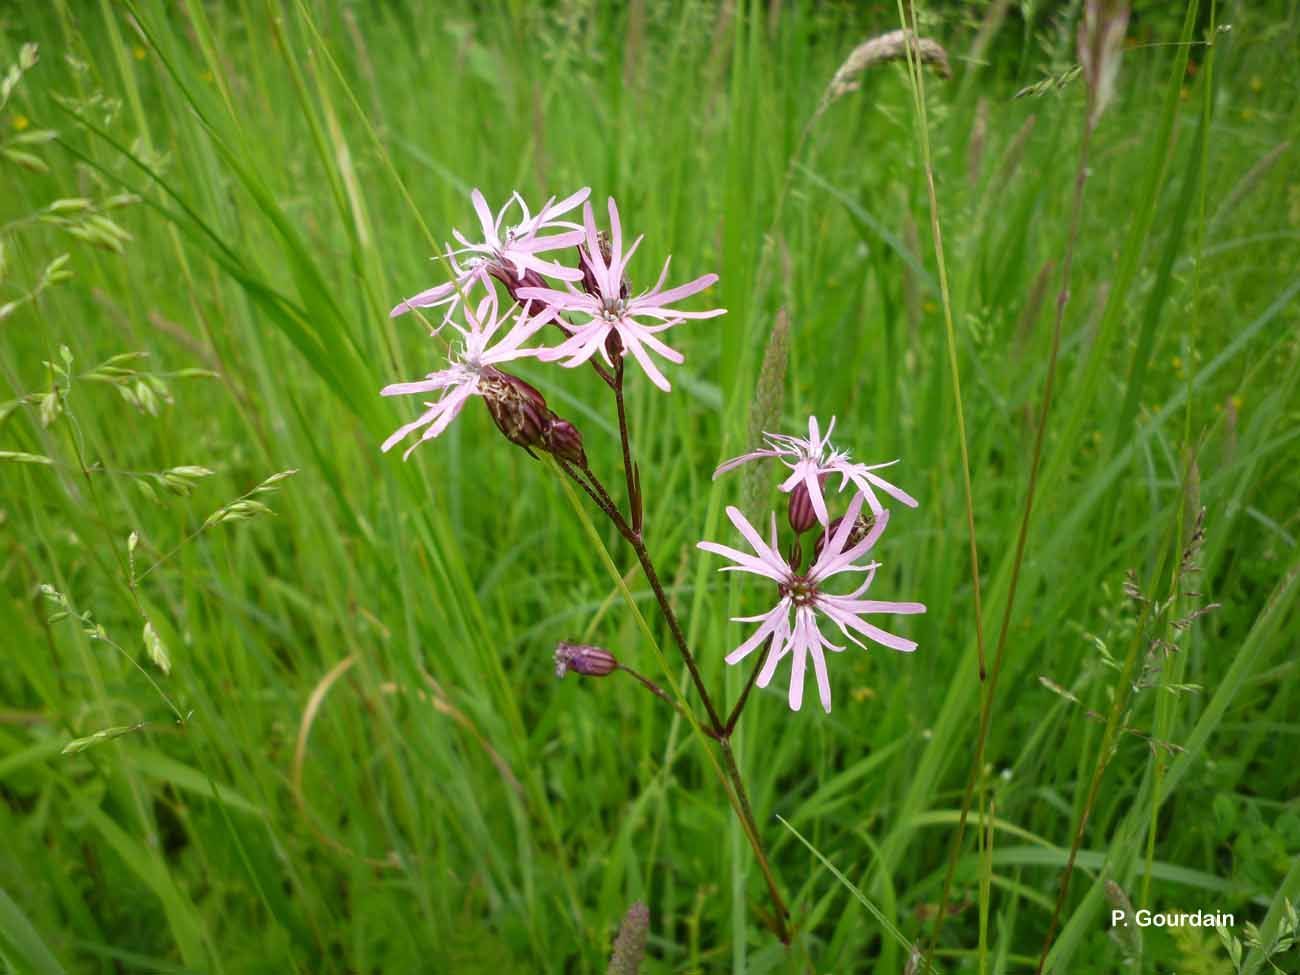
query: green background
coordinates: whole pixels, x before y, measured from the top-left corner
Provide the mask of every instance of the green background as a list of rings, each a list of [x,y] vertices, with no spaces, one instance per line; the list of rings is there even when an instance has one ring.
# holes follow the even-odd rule
[[[1081,815],[1089,813],[1052,957],[1056,972],[1235,972],[1229,949],[1209,930],[1110,938],[1106,879],[1136,907],[1231,910],[1272,939],[1300,891],[1296,662],[1298,166],[1295,3],[1139,4],[1112,104],[1094,135],[1028,540],[1017,556],[1086,112],[1085,86],[1070,75],[1078,4],[936,4],[919,10],[920,30],[948,47],[953,79],[924,74],[924,130],[905,63],[878,65],[813,121],[829,80],[857,43],[900,24],[893,4],[725,3],[74,3],[0,8],[0,68],[35,41],[40,53],[0,110],[0,452],[0,959],[14,971],[603,972],[617,923],[635,899],[651,908],[649,972],[898,972],[933,927],[978,734],[977,622],[992,660],[1012,574],[1019,572],[975,808],[959,847],[937,971],[1033,971]],[[717,461],[745,450],[760,361],[780,309],[791,325],[780,429],[838,415],[837,442],[863,461],[903,460],[892,472],[922,505],[897,512],[880,547],[876,598],[925,601],[928,614],[896,623],[921,646],[912,656],[854,649],[831,659],[835,711],[786,709],[784,675],[749,703],[736,746],[798,934],[787,952],[762,924],[766,893],[703,748],[688,726],[626,678],[555,681],[550,653],[557,639],[591,639],[659,681],[684,681],[676,656],[665,675],[606,567],[606,549],[667,654],[668,634],[626,548],[604,527],[592,542],[554,471],[502,440],[478,403],[406,463],[377,446],[416,407],[377,390],[438,367],[439,349],[415,318],[388,319],[391,304],[441,280],[430,255],[472,219],[468,190],[540,200],[584,186],[618,199],[627,231],[647,235],[630,273],[644,289],[670,252],[679,281],[715,270],[721,282],[691,307],[726,306],[728,315],[675,328],[671,396],[634,374],[629,401],[650,545],[712,686],[733,698],[744,679],[721,662],[746,631],[727,617],[762,611],[770,596],[693,549],[701,537],[734,542],[721,509],[743,499],[744,477],[710,481]],[[613,408],[594,374],[532,365],[520,371],[583,431],[594,468],[620,484]],[[976,618],[947,311],[961,386],[984,616]],[[275,511],[201,527],[276,471],[299,472],[255,498]],[[1199,508],[1206,509],[1199,575],[1172,573]],[[1123,584],[1130,568],[1146,596],[1176,599],[1147,623]],[[923,158],[929,145],[945,261],[937,262]],[[168,675],[149,660],[145,619],[171,658]],[[778,500],[770,480],[746,510],[755,521]],[[127,732],[63,755],[68,742],[109,728]],[[64,594],[73,616],[57,619],[42,583]],[[1243,950],[1240,970],[1264,970],[1260,951]],[[1219,604],[1183,630],[1172,621]]]

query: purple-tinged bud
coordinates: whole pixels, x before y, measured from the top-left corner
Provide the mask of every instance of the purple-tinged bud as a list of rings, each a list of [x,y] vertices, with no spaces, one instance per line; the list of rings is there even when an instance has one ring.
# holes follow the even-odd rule
[[[570,422],[552,415],[550,422],[543,433],[543,445],[545,449],[560,459],[564,460],[580,468],[586,468],[587,460],[583,446],[583,439],[579,430]]]
[[[624,352],[624,345],[621,336],[616,328],[611,328],[606,337],[604,344],[605,353],[610,361],[615,363],[616,367],[621,360]]]
[[[600,647],[559,642],[554,653],[557,678],[562,678],[571,671],[583,676],[602,677],[611,673],[620,666],[612,654]]]
[[[788,516],[789,524],[796,534],[802,534],[812,528],[817,522],[816,513],[805,481],[800,481],[790,493],[788,505]],[[821,475],[818,482],[824,484],[827,475]]]
[[[488,272],[503,284],[511,298],[517,303],[524,304],[518,295],[518,288],[544,288],[548,285],[538,272],[527,268],[522,275],[518,275],[508,266],[493,262],[487,265]],[[538,304],[534,299],[533,303],[535,311]]]
[[[484,401],[495,424],[507,439],[525,449],[542,444],[544,433],[550,421],[550,414],[543,395],[529,384],[518,377],[493,369],[484,371],[481,382]]]

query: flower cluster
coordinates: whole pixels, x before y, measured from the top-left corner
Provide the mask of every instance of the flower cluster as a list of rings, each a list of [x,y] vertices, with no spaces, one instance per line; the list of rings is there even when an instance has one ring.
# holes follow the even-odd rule
[[[768,458],[778,458],[790,471],[779,487],[789,495],[789,522],[798,537],[818,523],[821,527],[810,567],[802,569],[802,550],[797,536],[786,557],[779,550],[776,515],[772,514],[766,541],[737,508],[727,507],[728,518],[752,550],[752,554],[711,541],[700,541],[698,548],[731,560],[721,571],[739,571],[763,577],[776,585],[777,602],[767,613],[733,620],[760,625],[726,657],[726,663],[735,665],[763,646],[768,646],[756,683],[766,688],[784,658],[791,657],[792,669],[788,700],[791,710],[801,709],[807,667],[811,661],[823,710],[831,711],[831,692],[824,651],[842,652],[845,648],[830,641],[819,627],[819,616],[831,621],[845,638],[862,647],[861,637],[902,653],[916,650],[916,642],[885,631],[863,618],[871,614],[917,614],[926,612],[922,603],[882,601],[860,598],[871,585],[880,562],[864,560],[884,532],[890,517],[874,492],[874,487],[913,508],[917,500],[873,472],[889,464],[867,465],[850,462],[848,452],[835,450],[829,442],[836,422],[833,418],[823,437],[816,417],[810,417],[807,438],[765,433],[768,446],[725,462],[715,471],[715,477],[748,462]],[[839,491],[851,483],[857,488],[844,515],[832,522],[822,485],[832,475],[840,475]],[[850,593],[836,594],[826,587],[834,576],[858,572],[861,583]]]
[[[683,356],[659,336],[684,321],[721,316],[725,309],[682,310],[676,304],[713,286],[718,275],[709,274],[669,287],[667,259],[653,287],[637,292],[629,285],[628,270],[642,236],[625,245],[621,216],[613,198],[607,201],[608,229],[599,229],[586,188],[561,200],[550,199],[534,214],[517,192],[495,213],[477,189],[470,195],[479,224],[478,240],[453,230],[459,247],[445,254],[453,279],[404,300],[391,311],[395,316],[419,309],[442,309],[432,332],[448,341],[447,363],[422,379],[386,386],[384,396],[432,394],[423,411],[383,441],[384,451],[418,433],[406,452],[444,432],[473,397],[481,398],[502,435],[521,448],[551,453],[645,560],[640,477],[631,455],[622,402],[626,357],[630,357],[659,389],[672,389],[660,363],[682,364]],[[761,576],[776,586],[776,603],[766,613],[737,620],[758,625],[725,659],[734,665],[764,647],[754,679],[765,688],[784,659],[791,658],[790,708],[799,710],[810,663],[824,710],[831,711],[831,692],[824,651],[843,651],[821,628],[828,620],[843,637],[862,647],[864,639],[897,651],[911,652],[917,644],[868,622],[869,614],[923,614],[923,604],[863,599],[880,563],[867,558],[890,522],[882,497],[916,508],[918,501],[878,473],[895,463],[863,464],[832,444],[835,417],[824,430],[815,415],[808,420],[806,437],[766,432],[763,446],[719,465],[714,477],[750,462],[775,458],[785,469],[778,489],[788,495],[788,520],[796,538],[782,555],[773,514],[767,541],[734,506],[726,512],[751,552],[704,540],[698,547],[732,561],[725,568]],[[550,410],[541,391],[503,368],[527,358],[573,368],[589,362],[617,395],[629,511],[626,518],[588,465],[580,431]],[[608,673],[612,659],[606,652],[564,643],[557,659],[558,672]],[[713,735],[728,735],[693,668],[693,677],[709,711]],[[854,489],[842,517],[832,519],[832,506],[851,484]],[[836,579],[855,577],[859,584],[848,593],[831,591]],[[818,529],[806,568],[800,538]],[[563,336],[553,345],[540,341],[550,328]],[[567,248],[576,256],[571,266],[556,255]],[[581,224],[567,219],[581,205]],[[684,656],[693,661],[689,648],[679,639]],[[593,360],[598,354],[612,373]]]
[[[672,386],[650,354],[679,365],[684,357],[660,339],[658,335],[686,320],[723,315],[724,308],[687,312],[670,306],[713,285],[718,275],[708,274],[682,285],[666,288],[668,260],[654,287],[630,297],[625,272],[642,239],[640,235],[625,249],[620,214],[613,199],[608,199],[609,233],[598,231],[586,187],[558,202],[552,197],[534,214],[517,192],[494,214],[478,189],[470,197],[479,222],[479,241],[453,229],[459,248],[445,254],[453,279],[403,300],[390,313],[393,317],[418,309],[442,308],[442,318],[431,329],[437,335],[449,326],[460,339],[451,343],[447,366],[416,381],[392,384],[381,391],[386,396],[440,392],[419,417],[401,427],[382,444],[385,452],[416,430],[424,430],[413,446],[442,434],[472,396],[483,397],[496,424],[513,443],[557,452],[552,442],[577,448],[567,460],[579,456],[582,445],[574,427],[550,413],[540,392],[500,368],[507,363],[531,357],[575,368],[599,353],[612,368],[616,357],[630,355],[656,386],[666,391]],[[549,323],[559,327],[565,337],[555,347],[527,346]],[[575,247],[576,265],[541,256]],[[493,280],[501,283],[513,302],[503,310]],[[564,218],[580,205],[584,208],[582,225]]]

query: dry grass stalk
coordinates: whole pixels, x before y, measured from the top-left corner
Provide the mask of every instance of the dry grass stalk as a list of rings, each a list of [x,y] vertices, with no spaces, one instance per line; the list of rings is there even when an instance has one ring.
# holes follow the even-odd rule
[[[914,56],[923,64],[928,64],[944,79],[950,78],[952,73],[947,53],[941,45],[929,38],[917,38],[911,31],[899,29],[868,40],[854,49],[832,78],[811,121],[816,121],[831,104],[843,96],[860,89],[861,85],[860,76],[875,64],[906,59],[908,42],[912,43]]]

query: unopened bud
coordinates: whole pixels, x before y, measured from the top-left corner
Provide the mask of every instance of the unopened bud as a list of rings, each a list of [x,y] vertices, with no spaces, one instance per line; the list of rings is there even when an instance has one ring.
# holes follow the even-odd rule
[[[542,440],[544,448],[557,457],[581,468],[586,467],[587,461],[583,445],[583,439],[579,430],[570,422],[552,415],[550,422],[544,431]]]
[[[788,514],[789,524],[796,534],[802,534],[811,528],[818,522],[808,489],[805,481],[800,481],[790,493],[788,508]],[[827,475],[821,475],[818,483],[824,483]]]
[[[621,360],[624,350],[624,345],[620,334],[615,328],[611,328],[606,337],[604,344],[605,352],[609,360],[617,365]]]
[[[583,676],[602,677],[612,673],[619,666],[612,654],[600,647],[559,642],[554,653],[557,678],[562,678],[570,671]]]
[[[483,399],[497,427],[508,440],[526,449],[541,444],[550,416],[543,395],[522,379],[493,369],[490,374],[485,371],[482,382]]]

